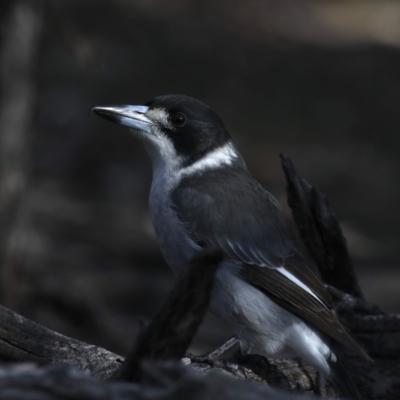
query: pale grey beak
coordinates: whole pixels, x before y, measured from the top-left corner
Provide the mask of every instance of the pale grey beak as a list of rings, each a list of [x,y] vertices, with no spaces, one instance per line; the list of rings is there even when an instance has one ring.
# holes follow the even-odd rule
[[[91,111],[102,117],[118,124],[122,125],[141,131],[152,134],[151,130],[152,120],[148,118],[145,114],[148,110],[148,106],[115,105],[117,106],[99,106],[93,107]]]

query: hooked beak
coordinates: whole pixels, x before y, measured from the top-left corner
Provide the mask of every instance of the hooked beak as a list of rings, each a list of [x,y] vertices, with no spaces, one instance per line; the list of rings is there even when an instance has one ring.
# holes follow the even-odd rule
[[[152,134],[151,126],[154,122],[145,115],[149,108],[145,106],[117,105],[115,106],[97,106],[92,108],[91,111],[102,117],[118,124],[126,126],[134,129],[140,131]]]

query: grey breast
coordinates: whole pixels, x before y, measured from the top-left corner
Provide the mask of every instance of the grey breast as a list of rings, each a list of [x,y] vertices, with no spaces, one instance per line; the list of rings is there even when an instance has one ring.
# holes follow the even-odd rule
[[[187,270],[190,260],[196,251],[202,250],[189,236],[183,222],[179,220],[177,214],[172,205],[171,198],[171,192],[178,182],[171,179],[167,180],[167,174],[156,174],[153,179],[150,195],[149,208],[157,239],[159,245],[163,256],[175,275],[180,276]]]

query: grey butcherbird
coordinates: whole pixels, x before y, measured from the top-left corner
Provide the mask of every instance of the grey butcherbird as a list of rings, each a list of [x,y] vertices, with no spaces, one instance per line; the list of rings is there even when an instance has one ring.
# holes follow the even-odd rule
[[[344,395],[359,399],[358,392],[341,365],[334,350],[337,342],[351,349],[366,360],[371,359],[340,323],[333,308],[330,296],[310,267],[310,261],[303,253],[283,216],[277,201],[253,178],[220,119],[210,108],[198,100],[180,95],[168,95],[155,98],[145,106],[101,106],[93,108],[93,112],[116,123],[130,127],[142,138],[152,160],[153,178],[150,196],[150,210],[160,248],[168,264],[178,277],[185,272],[192,257],[204,248],[216,248],[223,251],[225,258],[215,277],[215,283],[210,309],[230,325],[240,341],[242,351],[278,358],[300,356],[324,374],[334,378]]]

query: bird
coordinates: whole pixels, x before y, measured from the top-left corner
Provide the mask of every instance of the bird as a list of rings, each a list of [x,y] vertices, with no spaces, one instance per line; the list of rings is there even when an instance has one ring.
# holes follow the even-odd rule
[[[278,202],[251,174],[223,122],[211,108],[199,100],[183,95],[162,95],[140,106],[124,105],[95,106],[92,111],[101,117],[127,127],[142,140],[151,160],[153,173],[149,199],[150,214],[160,249],[167,263],[177,277],[183,276],[188,269],[191,258],[205,249],[216,249],[223,253],[224,259],[215,275],[210,310],[222,319],[239,340],[241,351],[245,354],[254,353],[271,358],[301,357],[325,376],[329,376],[335,381],[343,395],[350,398],[361,399],[360,393],[338,358],[337,349],[342,344],[366,360],[370,360],[369,356],[340,322],[333,306],[331,297],[314,270],[313,262],[295,236],[283,214]]]

